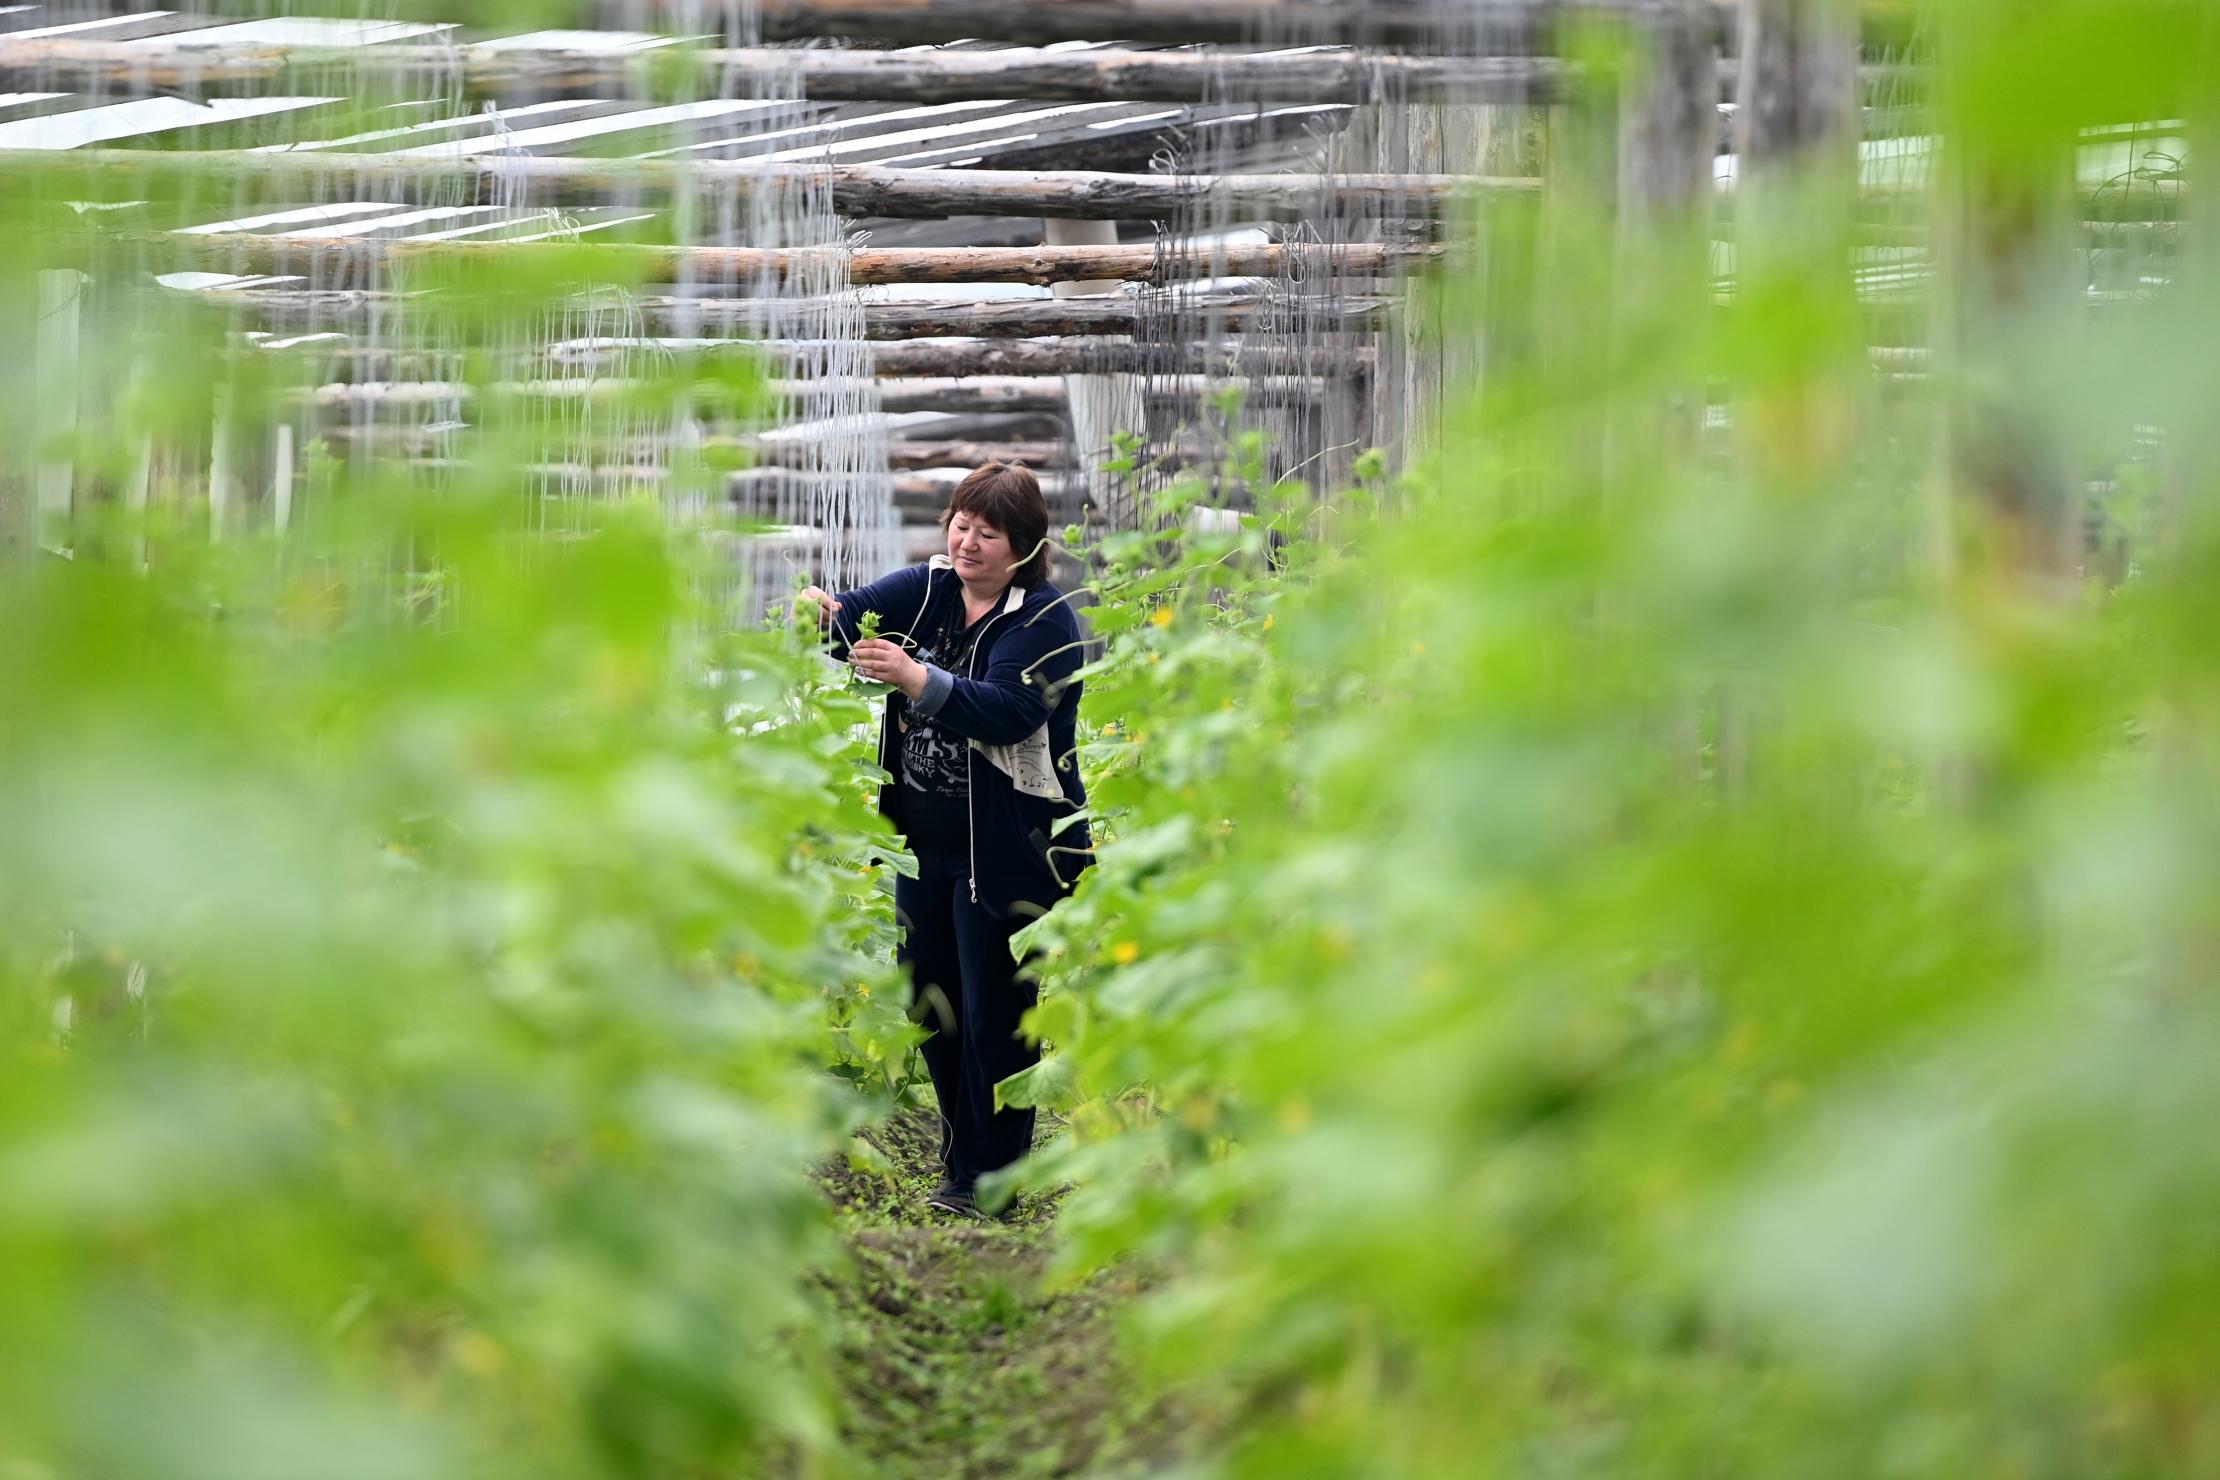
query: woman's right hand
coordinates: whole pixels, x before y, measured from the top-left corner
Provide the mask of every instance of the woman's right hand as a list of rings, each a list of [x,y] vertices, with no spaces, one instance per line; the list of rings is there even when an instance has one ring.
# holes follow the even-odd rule
[[[817,609],[820,626],[828,626],[839,611],[839,605],[833,596],[818,586],[812,585],[799,592],[799,598],[813,601]]]

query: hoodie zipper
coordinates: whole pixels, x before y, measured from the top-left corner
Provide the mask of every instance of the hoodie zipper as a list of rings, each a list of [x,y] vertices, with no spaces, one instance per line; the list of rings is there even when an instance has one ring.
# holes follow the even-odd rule
[[[974,745],[967,739],[965,750],[966,766],[967,842],[969,853],[968,883],[971,904],[978,905],[976,853],[976,828],[973,779]],[[1005,597],[1004,609],[989,618],[967,656],[967,678],[976,679],[976,667],[979,650],[985,643],[993,625],[1012,612]]]

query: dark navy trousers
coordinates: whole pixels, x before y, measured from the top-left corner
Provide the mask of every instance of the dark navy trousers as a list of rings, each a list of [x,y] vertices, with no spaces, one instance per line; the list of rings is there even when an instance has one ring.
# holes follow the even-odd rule
[[[1019,981],[1010,937],[1028,921],[998,918],[972,900],[965,862],[920,856],[920,878],[896,878],[895,900],[902,937],[897,956],[914,984],[913,1015],[931,1031],[921,1048],[941,1107],[941,1158],[953,1183],[968,1190],[984,1174],[1014,1163],[1030,1149],[1035,1119],[1032,1108],[993,1110],[995,1083],[1038,1062],[1038,1049],[1019,1034],[1020,1019],[1037,1002],[1037,985]]]

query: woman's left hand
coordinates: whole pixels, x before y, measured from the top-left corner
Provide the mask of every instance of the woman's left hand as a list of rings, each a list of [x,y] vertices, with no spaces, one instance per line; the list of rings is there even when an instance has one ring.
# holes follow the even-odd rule
[[[913,701],[922,695],[925,686],[927,668],[910,656],[898,643],[886,639],[874,638],[858,642],[851,649],[850,656],[853,666],[867,678],[893,685]]]

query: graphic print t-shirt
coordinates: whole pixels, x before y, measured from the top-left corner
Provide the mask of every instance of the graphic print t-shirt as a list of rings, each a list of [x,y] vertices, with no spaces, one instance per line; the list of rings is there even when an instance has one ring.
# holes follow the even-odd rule
[[[907,729],[903,738],[902,777],[908,790],[962,802],[968,796],[967,741],[912,711],[906,716]],[[968,676],[969,661],[985,621],[965,627],[961,601],[951,602],[941,621],[929,631],[915,634],[919,644],[913,655],[921,662],[935,665],[959,676]]]

